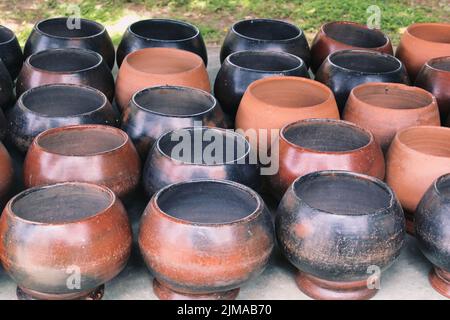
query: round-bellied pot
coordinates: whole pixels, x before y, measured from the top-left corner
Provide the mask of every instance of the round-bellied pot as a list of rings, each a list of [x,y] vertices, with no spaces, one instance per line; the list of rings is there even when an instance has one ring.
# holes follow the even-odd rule
[[[8,28],[0,25],[0,60],[4,63],[10,74],[12,80],[15,80],[21,69],[23,62],[23,57],[22,50],[18,41],[14,33]]]
[[[188,87],[170,86],[159,86],[144,89],[133,95],[128,107],[123,114],[122,129],[129,135],[136,147],[142,159],[146,158],[150,149],[158,138],[164,133],[176,129],[201,125],[215,127],[227,127],[224,115],[214,96],[202,90]]]
[[[13,101],[14,97],[13,90],[13,83],[10,74],[8,70],[2,61],[0,59],[0,109],[4,109],[8,108]]]
[[[125,132],[117,128],[103,125],[75,125],[49,129],[38,135],[31,144],[24,162],[24,183],[26,187],[32,187],[60,182],[75,181],[88,182],[106,186],[115,192],[118,196],[122,198],[130,194],[138,185],[141,171],[141,163],[135,148]]]
[[[266,266],[274,245],[273,226],[270,214],[260,196],[252,189],[231,181],[205,180],[196,180],[170,185],[162,189],[152,197],[141,219],[139,235],[139,245],[145,262],[155,278],[153,286],[156,295],[161,299],[234,299],[238,294],[241,285],[258,276]]]
[[[0,202],[3,207],[6,201],[13,182],[14,175],[13,166],[12,160],[7,150],[0,141]]]
[[[188,51],[170,48],[148,48],[135,51],[125,57],[118,73],[116,84],[116,100],[120,109],[124,110],[135,93],[145,88],[156,86],[167,85],[184,86],[196,88],[209,92],[211,90],[207,71],[202,59],[197,55]]]
[[[298,270],[296,281],[301,291],[315,299],[369,299],[377,293],[379,278],[373,275],[375,265],[378,271],[382,271],[389,267],[399,255],[404,242],[405,230],[405,221],[401,206],[392,190],[380,180],[366,175],[343,171],[318,171],[297,179],[286,192],[278,208],[275,223],[278,242],[283,253]]]
[[[199,55],[203,60],[206,67],[208,60],[206,47],[199,29],[195,26],[189,23],[183,21],[168,19],[147,19],[138,21],[130,25],[125,32],[119,45],[117,51],[117,63],[119,68],[126,55],[139,49],[157,47],[166,47],[179,49],[189,51]]]
[[[334,93],[341,115],[348,97],[352,89],[358,85],[371,82],[388,82],[409,84],[408,75],[401,61],[390,55],[368,50],[341,50],[331,54],[326,58],[316,74],[316,80],[326,84]]]
[[[27,91],[19,97],[14,107],[8,110],[7,114],[8,124],[8,138],[21,152],[25,153],[33,140],[38,134],[48,129],[70,125],[85,124],[102,124],[114,126],[119,126],[120,121],[118,112],[114,110],[105,95],[100,91],[91,87],[68,84],[51,84],[33,88]]]
[[[349,122],[330,119],[306,119],[286,125],[280,132],[279,139],[279,168],[276,174],[269,177],[271,191],[279,200],[295,179],[315,171],[328,170],[346,170],[366,174],[383,180],[385,172],[385,166],[383,154],[378,144],[371,133]]]
[[[27,57],[35,53],[49,49],[68,48],[76,48],[92,50],[100,54],[103,58],[111,70],[114,66],[115,58],[115,50],[111,39],[105,27],[99,23],[95,21],[79,18],[56,17],[40,21],[36,23],[31,33],[26,42],[24,49],[24,55]]]
[[[345,21],[328,22],[321,26],[313,41],[311,48],[311,55],[312,59],[311,68],[316,72],[328,55],[339,50],[358,49],[368,49],[392,55],[393,53],[393,48],[389,37],[379,30],[375,29],[371,29],[365,25],[353,22]]]
[[[214,94],[219,101],[225,113],[234,119],[240,102],[247,88],[253,81],[271,76],[296,76],[309,78],[309,74],[305,63],[298,57],[288,53],[281,52],[259,51],[242,51],[233,53],[226,57],[216,77],[214,87]]]
[[[404,128],[412,126],[425,125],[440,126],[438,105],[434,96],[428,92],[422,89],[402,84],[390,83],[367,83],[355,87],[351,92],[344,111],[343,118],[360,126],[372,132],[375,138],[385,152],[387,151],[392,140],[397,132]]]
[[[450,56],[450,23],[416,23],[409,26],[402,35],[399,46],[396,51],[396,55],[404,64],[409,74],[412,81],[414,81],[422,66],[429,60],[437,57]]]
[[[132,238],[130,225],[125,208],[110,189],[92,184],[82,183],[63,183],[28,189],[18,194],[8,202],[0,218],[0,256],[4,269],[17,284],[17,297],[23,300],[39,299],[48,300],[71,299],[102,299],[104,284],[115,277],[125,266],[131,251]],[[75,275],[78,280],[70,281],[70,275]]]
[[[294,25],[284,21],[269,19],[250,19],[237,22],[230,29],[222,45],[220,53],[220,60],[222,64],[227,56],[234,52],[241,51],[278,51],[290,53],[297,56],[303,60],[307,66],[309,66],[311,57],[309,46],[303,31]]]

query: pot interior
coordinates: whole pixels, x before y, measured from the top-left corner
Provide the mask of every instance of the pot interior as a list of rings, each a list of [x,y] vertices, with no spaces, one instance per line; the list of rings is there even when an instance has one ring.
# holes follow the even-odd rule
[[[363,48],[375,48],[384,46],[386,44],[387,40],[383,33],[375,29],[370,29],[358,24],[342,23],[337,22],[333,23],[330,23],[324,26],[324,31],[327,36],[337,41],[345,44],[351,46]]]
[[[446,174],[438,179],[436,186],[440,194],[445,197],[450,198],[450,174]]]
[[[450,72],[450,57],[442,57],[444,58],[439,58],[433,59],[427,63],[434,68],[443,71]]]
[[[89,51],[82,50],[60,49],[51,49],[49,50],[42,51],[30,56],[29,63],[35,68],[52,72],[79,72],[93,67],[101,62],[101,56]]]
[[[233,64],[241,68],[252,70],[271,72],[281,72],[295,69],[302,65],[302,61],[296,57],[288,54],[273,52],[244,51],[235,53],[229,56],[229,61]]]
[[[162,74],[184,73],[199,67],[203,64],[203,62],[200,57],[195,54],[183,50],[160,48],[152,48],[148,49],[144,49],[136,51],[126,57],[128,64],[135,69],[145,73]]]
[[[0,43],[8,42],[9,41],[13,38],[14,38],[14,33],[6,27],[0,26]]]
[[[281,21],[265,19],[256,19],[254,20],[246,20],[236,23],[233,27],[234,31],[246,37],[259,40],[288,40],[296,37],[300,35],[300,30],[295,26],[289,23]]]
[[[130,26],[130,30],[135,34],[141,37],[148,39],[167,41],[179,40],[183,40],[191,38],[196,36],[198,32],[196,28],[188,24],[182,22],[169,20],[159,20],[147,19],[149,20],[144,20],[134,23]]]
[[[401,142],[408,147],[422,153],[433,156],[446,157],[450,157],[450,129],[441,127],[413,127],[405,130],[399,133],[398,137]]]
[[[55,37],[72,38],[91,37],[103,32],[104,28],[99,24],[93,21],[83,19],[79,19],[80,26],[76,25],[72,19],[64,18],[54,18],[42,21],[37,24],[37,29],[46,34]]]
[[[431,42],[441,43],[446,44],[450,44],[450,24],[425,24],[423,25],[419,25],[413,26],[409,29],[409,33],[415,37]]]
[[[347,69],[353,71],[365,73],[386,73],[393,72],[397,70],[401,67],[401,62],[392,56],[376,53],[353,51],[355,52],[347,51],[339,51],[334,54],[330,55],[329,59],[330,59],[332,63],[342,68]]]

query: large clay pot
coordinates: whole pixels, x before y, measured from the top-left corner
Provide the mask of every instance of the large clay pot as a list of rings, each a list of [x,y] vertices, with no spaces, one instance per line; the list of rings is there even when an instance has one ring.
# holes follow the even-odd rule
[[[295,179],[315,171],[328,170],[346,170],[366,174],[383,180],[385,172],[385,166],[383,154],[378,144],[371,133],[349,122],[329,119],[308,119],[289,124],[282,128],[279,137],[279,169],[276,174],[269,177],[271,193],[280,199]]]
[[[208,60],[206,47],[199,29],[195,26],[189,23],[183,21],[168,19],[147,19],[138,21],[130,25],[125,32],[119,45],[117,51],[117,63],[119,68],[126,55],[139,49],[157,47],[166,47],[186,50],[199,55],[203,60],[206,67]]]
[[[14,96],[13,91],[13,83],[9,72],[2,61],[0,59],[0,109],[4,110],[9,107],[11,103],[13,103]]]
[[[238,294],[240,286],[260,274],[267,264],[274,245],[272,219],[260,196],[248,187],[229,181],[197,180],[167,186],[152,197],[141,219],[139,235],[139,245],[145,262],[155,278],[153,284],[154,291],[160,299],[234,299]]]
[[[393,48],[389,37],[379,30],[375,29],[371,29],[365,25],[353,22],[345,21],[328,22],[321,26],[313,41],[311,48],[311,54],[312,60],[311,67],[314,72],[318,70],[320,66],[329,54],[340,50],[357,49],[368,49],[388,54],[393,54]]]
[[[23,57],[22,50],[18,41],[14,33],[8,28],[0,25],[0,60],[4,63],[10,74],[12,80],[15,80],[21,69],[23,62]]]
[[[47,300],[84,299],[88,300],[99,299],[103,296],[104,284],[115,277],[125,266],[131,251],[132,238],[130,225],[124,206],[108,188],[86,183],[65,183],[28,189],[20,193],[9,201],[0,217],[0,256],[4,269],[17,284],[17,297],[23,300],[40,299]]]
[[[13,165],[12,160],[7,150],[0,141],[0,201],[2,208],[7,200],[13,181],[14,176]]]
[[[315,299],[369,299],[377,293],[379,278],[372,274],[376,271],[380,272],[390,266],[399,255],[404,242],[405,230],[405,221],[401,206],[392,190],[381,180],[365,175],[342,171],[318,171],[299,178],[289,187],[278,208],[276,219],[276,231],[278,242],[283,253],[298,270],[296,281],[301,291]]]
[[[127,55],[123,61],[118,74],[116,85],[116,100],[119,107],[124,110],[135,93],[147,87],[166,85],[184,86],[196,88],[210,92],[210,85],[207,71],[202,59],[197,55],[188,51],[170,48],[148,48],[138,50]]]
[[[438,105],[434,96],[428,92],[422,89],[402,84],[390,83],[367,83],[355,87],[351,92],[344,111],[343,118],[348,121],[352,122],[372,132],[375,138],[385,152],[387,151],[392,140],[397,132],[404,128],[412,126],[425,125],[440,126]]]

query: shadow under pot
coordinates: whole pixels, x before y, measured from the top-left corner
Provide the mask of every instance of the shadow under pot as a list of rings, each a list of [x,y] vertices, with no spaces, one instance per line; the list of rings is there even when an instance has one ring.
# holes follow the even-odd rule
[[[135,148],[125,132],[113,127],[101,125],[77,125],[58,128],[54,128],[44,131],[35,138],[30,146],[24,162],[24,183],[27,188],[61,182],[80,181],[104,185],[115,192],[117,196],[123,198],[135,190],[140,180],[141,166],[140,160]]]
[[[220,51],[220,62],[223,63],[227,56],[234,52],[241,51],[273,51],[286,52],[294,55],[302,59],[309,69],[311,55],[308,43],[303,31],[294,25],[284,21],[269,19],[251,19],[239,21],[233,25],[227,34]]]
[[[206,47],[199,29],[195,26],[189,23],[183,21],[167,19],[146,19],[134,23],[129,26],[125,32],[119,45],[117,51],[117,63],[119,68],[126,55],[139,49],[157,47],[166,47],[184,50],[192,52],[200,56],[206,67],[208,60]]]
[[[14,85],[9,72],[5,65],[4,64],[0,58],[0,109],[4,110],[8,108],[14,101],[14,93],[13,91]]]
[[[371,133],[349,122],[329,119],[308,119],[289,124],[280,130],[278,149],[279,169],[275,175],[269,176],[271,191],[279,200],[295,179],[315,171],[328,170],[345,170],[369,175],[380,179],[384,179],[385,169],[384,156],[378,144]]]
[[[69,48],[63,49],[51,49],[35,53],[27,58],[17,80],[16,88],[16,92],[18,96],[30,89],[39,86],[47,84],[56,84],[61,83],[81,85],[86,85],[97,89],[104,93],[110,102],[114,97],[114,79],[111,71],[105,63],[101,55],[93,51],[81,49]]]
[[[8,110],[7,114],[8,126],[8,139],[17,149],[23,153],[27,151],[33,139],[40,133],[48,129],[70,125],[87,124],[104,124],[118,127],[120,122],[118,112],[112,108],[111,104],[103,93],[91,87],[85,86],[66,84],[52,84],[33,88],[27,91],[19,97],[14,107]]]
[[[10,195],[11,188],[14,181],[14,172],[12,159],[4,145],[0,141],[0,205],[3,207],[7,200]]]
[[[17,284],[17,297],[21,300],[97,300],[103,298],[104,284],[115,277],[125,266],[130,254],[132,242],[131,228],[124,206],[108,188],[86,183],[65,183],[28,189],[20,193],[9,201],[0,218],[0,256],[5,271]],[[76,272],[80,277],[79,287],[68,286],[68,275]]]
[[[23,58],[22,50],[18,41],[14,33],[8,28],[0,25],[0,59],[5,65],[8,70],[13,81],[17,78],[22,66],[24,57]]]
[[[283,253],[292,264],[299,270],[296,276],[296,282],[301,291],[315,299],[340,300],[356,300],[369,299],[377,293],[376,279],[370,270],[376,265],[380,272],[389,267],[399,255],[404,242],[405,232],[405,221],[401,206],[392,190],[380,180],[366,175],[342,171],[318,171],[299,178],[289,187],[278,208],[275,225],[278,242]]]
[[[24,49],[24,55],[27,57],[40,51],[44,51],[49,49],[68,48],[78,48],[91,50],[100,54],[103,58],[110,69],[114,68],[115,56],[115,52],[113,43],[105,27],[98,22],[81,18],[76,19],[64,17],[57,17],[40,21],[35,24],[31,33],[26,42]]]
[[[197,180],[167,186],[152,197],[141,219],[139,237],[139,246],[145,262],[155,278],[153,282],[153,289],[158,298],[176,300],[182,299],[193,300],[205,299],[216,300],[228,300],[236,298],[240,286],[258,276],[265,269],[274,246],[273,225],[270,215],[261,198],[256,192],[244,186],[230,181]]]
[[[371,82],[388,82],[409,84],[408,75],[401,61],[390,55],[368,50],[344,50],[334,52],[327,57],[317,72],[315,79],[327,85],[334,93],[341,115],[344,108],[351,90],[358,85]]]

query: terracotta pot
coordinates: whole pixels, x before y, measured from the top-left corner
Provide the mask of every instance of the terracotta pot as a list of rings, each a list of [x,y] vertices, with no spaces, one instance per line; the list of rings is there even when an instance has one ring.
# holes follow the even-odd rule
[[[176,129],[200,125],[216,127],[227,127],[222,110],[214,97],[210,94],[202,90],[188,87],[168,86],[159,86],[144,89],[133,95],[128,107],[123,114],[122,129],[129,135],[136,147],[142,159],[146,158],[151,148],[157,139],[164,133]]]
[[[227,56],[234,52],[241,51],[278,51],[290,53],[297,56],[303,60],[307,66],[309,66],[311,57],[309,46],[303,31],[296,26],[287,22],[273,19],[250,19],[237,22],[231,27],[221,47],[220,58],[222,64]]]
[[[352,122],[372,132],[375,138],[385,152],[387,151],[392,140],[397,132],[402,129],[407,127],[421,125],[427,125],[440,126],[439,112],[437,102],[433,95],[419,88],[401,84],[389,83],[367,83],[355,87],[351,92],[344,111],[343,118],[348,121]]]
[[[358,49],[368,49],[392,55],[393,51],[392,45],[389,37],[379,30],[375,29],[371,29],[365,25],[353,22],[345,21],[336,21],[323,24],[314,39],[311,48],[311,52],[312,60],[311,67],[315,73],[328,55],[339,50]]]
[[[2,207],[8,199],[9,193],[13,182],[14,176],[13,165],[12,160],[7,150],[0,141],[0,202]]]
[[[260,196],[248,187],[229,181],[205,180],[197,180],[167,186],[152,197],[142,217],[139,235],[139,245],[145,262],[155,278],[153,285],[155,293],[160,299],[233,299],[237,296],[240,286],[260,274],[267,264],[274,245],[272,220]]]
[[[10,75],[8,70],[5,66],[3,62],[0,60],[0,109],[4,110],[8,108],[13,100],[14,100],[13,87],[13,83]]]
[[[190,51],[199,55],[203,60],[206,67],[208,60],[206,47],[199,29],[195,26],[189,23],[183,21],[168,19],[147,19],[138,21],[130,25],[125,32],[119,45],[117,51],[117,63],[119,68],[126,55],[139,49],[157,47],[167,47]]]
[[[51,84],[30,89],[20,96],[13,108],[9,109],[7,113],[8,125],[8,140],[20,151],[25,153],[33,140],[38,134],[48,129],[60,127],[68,125],[87,124],[102,124],[115,126],[119,126],[119,115],[117,111],[113,109],[105,95],[100,91],[91,87],[68,84]]]
[[[139,157],[132,143],[125,132],[113,127],[101,125],[76,125],[50,129],[43,132],[36,137],[31,144],[24,162],[24,183],[26,187],[30,187],[55,183],[59,182],[76,181],[88,182],[106,186],[115,192],[120,197],[124,197],[132,192],[139,183],[141,166]]]
[[[10,74],[12,80],[15,80],[21,69],[23,62],[23,57],[22,50],[18,41],[13,31],[6,27],[0,25],[0,60],[4,63]]]
[[[188,51],[170,48],[148,48],[135,51],[126,56],[121,65],[118,75],[116,85],[116,100],[119,107],[124,110],[135,93],[145,88],[153,86],[168,85],[184,86],[196,88],[210,92],[210,85],[207,71],[202,59],[197,55]]]
[[[301,291],[315,299],[369,299],[379,291],[370,280],[376,280],[371,269],[376,265],[380,272],[390,266],[399,255],[404,242],[405,230],[405,221],[401,206],[392,190],[381,180],[365,175],[342,171],[318,171],[297,179],[289,188],[278,207],[276,219],[276,231],[278,242],[283,253],[298,270],[296,281]]]
[[[396,56],[405,64],[411,79],[414,81],[422,66],[429,60],[433,58],[446,56],[450,55],[450,23],[417,23],[409,26],[403,34],[396,52]]]
[[[78,17],[76,23],[72,17],[56,17],[42,20],[35,24],[31,33],[26,42],[24,49],[24,55],[27,57],[35,53],[49,49],[68,48],[76,48],[92,50],[100,54],[111,70],[114,66],[115,58],[115,52],[113,43],[105,27],[99,23],[95,21],[79,18]]]
[[[104,283],[114,278],[125,266],[131,251],[132,238],[130,224],[125,210],[120,200],[116,198],[113,192],[107,188],[85,183],[65,183],[28,189],[20,193],[9,201],[0,218],[0,256],[4,269],[18,285],[17,297],[24,300],[39,299],[51,300],[62,299],[102,299]],[[70,286],[70,275],[76,274],[80,276],[79,288]]]
[[[281,198],[285,192],[295,179],[315,171],[326,170],[346,170],[370,175],[380,179],[384,179],[385,167],[383,153],[371,133],[351,123],[345,121],[328,119],[308,119],[289,124],[282,128],[279,137],[279,168],[278,173],[269,177],[271,191],[277,198]]]

